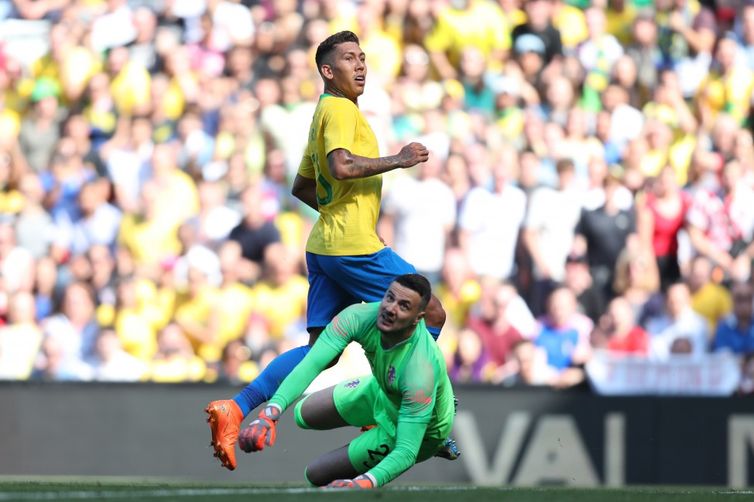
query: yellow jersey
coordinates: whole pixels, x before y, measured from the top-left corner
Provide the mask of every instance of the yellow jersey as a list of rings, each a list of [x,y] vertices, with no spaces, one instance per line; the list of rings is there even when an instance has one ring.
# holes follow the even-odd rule
[[[308,238],[306,250],[311,253],[334,256],[365,255],[375,253],[384,247],[376,233],[376,225],[380,210],[382,183],[382,175],[339,181],[332,177],[328,165],[328,154],[337,149],[345,149],[355,155],[370,158],[378,158],[379,154],[376,136],[355,103],[346,98],[337,97],[329,94],[322,94],[317,105],[310,129],[308,143],[298,171],[299,176],[316,180],[317,198],[319,216]]]

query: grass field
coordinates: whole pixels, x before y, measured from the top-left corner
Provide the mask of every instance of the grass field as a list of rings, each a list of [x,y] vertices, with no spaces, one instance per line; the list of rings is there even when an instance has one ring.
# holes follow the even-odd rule
[[[0,502],[15,501],[70,501],[93,500],[183,501],[218,501],[259,500],[266,498],[273,502],[299,501],[306,497],[307,502],[323,500],[354,501],[391,499],[396,501],[469,502],[492,501],[517,502],[635,502],[656,501],[713,502],[730,500],[740,502],[754,500],[754,490],[734,490],[723,488],[636,488],[614,489],[601,488],[587,489],[553,487],[541,488],[479,488],[467,486],[416,486],[396,485],[378,490],[358,492],[326,490],[290,485],[250,485],[180,482],[176,481],[89,479],[79,480],[41,479],[0,479]]]

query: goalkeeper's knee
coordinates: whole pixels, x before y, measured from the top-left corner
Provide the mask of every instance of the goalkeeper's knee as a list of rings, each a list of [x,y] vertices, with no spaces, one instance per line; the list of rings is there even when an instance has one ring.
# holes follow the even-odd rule
[[[308,469],[308,465],[305,469],[304,474],[304,476],[306,480],[309,484],[310,486],[314,487],[321,486],[314,483],[312,481],[309,477]]]
[[[294,411],[295,421],[298,427],[304,429],[312,429],[306,422],[303,418],[302,413],[302,409],[303,403],[308,399],[308,395],[307,397],[299,401],[295,407]]]

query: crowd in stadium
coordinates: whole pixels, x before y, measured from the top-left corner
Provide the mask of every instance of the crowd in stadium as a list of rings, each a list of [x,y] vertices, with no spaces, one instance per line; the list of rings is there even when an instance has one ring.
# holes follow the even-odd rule
[[[303,262],[305,240],[317,214],[289,195],[322,85],[313,58],[318,42],[344,28],[359,35],[369,69],[366,91],[358,101],[386,155],[415,140],[430,148],[430,161],[386,176],[378,234],[429,279],[449,316],[439,341],[454,381],[567,387],[584,382],[584,366],[597,351],[629,354],[664,361],[728,350],[741,358],[741,393],[754,391],[754,157],[752,99],[754,92],[754,2],[679,0],[157,0],[0,0],[0,266],[0,379],[247,383],[279,352],[306,343],[307,280]]]

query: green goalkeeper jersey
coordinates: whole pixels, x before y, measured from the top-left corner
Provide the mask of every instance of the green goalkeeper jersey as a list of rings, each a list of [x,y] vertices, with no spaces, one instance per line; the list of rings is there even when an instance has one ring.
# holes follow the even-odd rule
[[[370,472],[382,485],[394,478],[414,464],[423,438],[427,436],[442,439],[447,438],[451,433],[455,411],[453,394],[443,355],[422,320],[408,339],[388,349],[384,349],[381,342],[381,334],[376,325],[380,302],[349,306],[344,310],[327,326],[305,358],[285,380],[270,401],[284,410],[300,396],[318,374],[354,340],[363,347],[375,378],[383,392],[374,406],[374,413],[379,425],[395,434],[396,442],[394,450]]]

